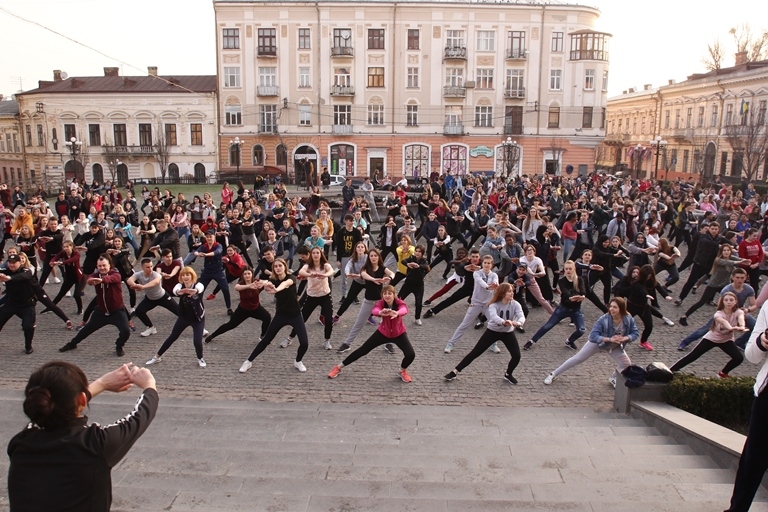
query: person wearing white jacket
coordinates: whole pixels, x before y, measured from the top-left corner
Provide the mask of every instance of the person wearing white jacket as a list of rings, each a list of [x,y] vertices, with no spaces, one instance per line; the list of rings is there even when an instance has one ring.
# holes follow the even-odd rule
[[[520,348],[514,332],[516,328],[522,327],[525,322],[525,317],[519,303],[514,300],[514,287],[508,283],[502,283],[497,288],[488,307],[489,319],[487,328],[474,347],[451,372],[444,377],[448,382],[457,378],[459,373],[468,366],[487,349],[500,341],[504,344],[510,353],[511,357],[504,375],[504,379],[511,384],[517,384],[517,379],[512,375],[521,358]]]
[[[498,288],[499,284],[498,276],[492,270],[494,264],[492,256],[488,255],[482,259],[482,268],[473,273],[474,287],[470,305],[461,324],[457,328],[444,350],[445,353],[451,353],[454,345],[462,336],[478,315],[482,313],[488,318],[488,305],[492,298],[495,290]],[[496,344],[492,344],[491,349],[496,353],[501,352]]]
[[[752,407],[747,438],[740,458],[729,509],[725,512],[747,512],[761,483],[768,466],[768,437],[766,433],[768,429],[768,393],[765,388],[768,383],[768,339],[768,304],[764,304],[761,309],[755,325],[745,350],[746,359],[755,364],[762,364],[756,378],[754,389],[755,398]]]

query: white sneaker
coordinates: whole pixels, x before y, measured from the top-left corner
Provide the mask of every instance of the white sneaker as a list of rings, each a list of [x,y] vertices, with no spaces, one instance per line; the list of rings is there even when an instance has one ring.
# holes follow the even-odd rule
[[[547,385],[551,385],[556,378],[556,376],[552,373],[550,373],[544,380],[544,384]]]
[[[416,319],[414,323],[418,326],[422,326],[423,324],[422,320],[420,319]]]
[[[666,317],[663,317],[663,319],[664,323],[668,326],[673,326],[676,324],[672,320]]]
[[[129,314],[133,314],[135,311],[135,307],[134,309],[133,307],[129,309]]]
[[[495,343],[489,348],[493,353],[497,353],[497,354],[501,352],[501,350],[498,346],[497,343]]]
[[[608,380],[609,382],[613,387],[615,390],[617,383],[617,378],[615,370],[611,376],[610,376]]]
[[[244,373],[248,371],[252,366],[252,362],[248,360],[246,360],[241,366],[239,370],[240,373]]]
[[[57,277],[53,279],[55,284],[59,284],[61,283],[61,279]]]
[[[67,291],[69,292],[66,292],[65,297],[72,297],[71,291]]]
[[[204,329],[203,332],[203,336],[205,337],[209,335],[209,331],[206,329]]]
[[[294,367],[300,372],[306,372],[307,370],[303,362],[299,361],[295,361],[294,363]]]
[[[152,365],[163,360],[162,359],[160,356],[154,355],[150,360],[146,361],[145,365]]]
[[[450,344],[451,343],[447,344],[444,350],[444,353],[449,354],[452,352],[453,346],[454,345]]]
[[[143,337],[147,337],[157,333],[157,329],[153,326],[149,327],[143,331],[139,334]]]
[[[292,344],[292,340],[290,337],[286,337],[280,344],[280,348],[285,348]]]
[[[332,346],[330,340],[325,340],[324,344],[324,348],[327,350],[332,350]],[[302,371],[306,371],[304,370],[299,370]]]
[[[200,358],[198,359],[199,367],[204,368],[206,367],[206,363],[204,359],[202,358]]]

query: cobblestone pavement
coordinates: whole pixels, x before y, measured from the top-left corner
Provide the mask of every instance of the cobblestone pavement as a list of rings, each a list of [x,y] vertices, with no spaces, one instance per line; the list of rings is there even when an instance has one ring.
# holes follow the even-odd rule
[[[514,387],[502,379],[508,359],[506,350],[499,354],[487,353],[466,369],[457,381],[445,382],[441,377],[453,368],[472,347],[483,331],[470,329],[451,354],[443,354],[443,348],[467,309],[462,302],[417,326],[413,323],[413,300],[412,296],[406,300],[411,310],[406,318],[408,333],[416,352],[416,358],[409,370],[413,378],[412,384],[403,384],[396,375],[401,353],[392,355],[378,349],[349,367],[335,380],[327,379],[327,373],[342,357],[334,351],[324,351],[322,327],[317,320],[318,310],[308,322],[310,346],[304,360],[308,370],[303,375],[292,368],[297,342],[284,350],[277,345],[288,332],[283,330],[245,375],[237,371],[258,340],[261,325],[252,319],[205,347],[206,369],[198,368],[191,340],[191,331],[187,331],[153,368],[159,387],[166,396],[230,399],[246,399],[279,402],[335,402],[384,404],[526,406],[584,406],[606,411],[612,404],[613,391],[607,380],[612,371],[610,358],[598,356],[564,374],[551,387],[543,384],[544,377],[575,352],[564,347],[564,341],[573,329],[566,320],[552,330],[531,350],[522,353],[522,360],[515,374],[520,383]],[[56,350],[73,336],[53,314],[38,315],[33,355],[24,355],[19,319],[11,319],[0,334],[0,389],[21,389],[33,369],[50,359],[64,359],[78,364],[93,378],[123,362],[142,364],[153,355],[171,329],[174,317],[160,307],[149,314],[158,329],[157,334],[147,338],[138,335],[144,329],[139,321],[126,347],[126,357],[118,358],[114,353],[115,328],[106,327],[82,343],[77,350],[62,355]],[[657,350],[649,352],[632,343],[627,350],[634,363],[644,366],[655,360],[671,365],[681,356],[675,347],[684,336],[707,321],[715,309],[706,305],[690,318],[690,327],[668,327],[656,318],[651,342]],[[702,376],[713,376],[727,360],[722,352],[714,350],[686,369]],[[214,301],[207,301],[206,327],[211,331],[228,320],[220,294]],[[343,340],[356,318],[358,306],[353,305],[334,328],[333,337],[334,349]],[[538,308],[532,310],[526,322],[526,334],[517,335],[521,346],[547,319],[546,312]],[[442,286],[441,266],[426,277],[425,298]],[[590,303],[584,302],[588,333],[600,312]],[[666,301],[661,308],[674,321],[685,310]],[[746,361],[732,374],[751,375],[758,370]],[[66,313],[74,315],[76,308],[72,298],[65,298],[61,305]],[[367,324],[354,344],[358,347],[375,328]],[[332,292],[337,306],[341,287],[337,278]],[[266,308],[274,312],[273,297],[264,294]],[[673,291],[678,291],[689,274],[687,270]],[[46,285],[48,292],[55,294],[58,285]],[[691,305],[698,297],[693,294],[684,305]],[[92,296],[92,288],[88,287],[86,301]],[[578,345],[586,342],[586,333]]]

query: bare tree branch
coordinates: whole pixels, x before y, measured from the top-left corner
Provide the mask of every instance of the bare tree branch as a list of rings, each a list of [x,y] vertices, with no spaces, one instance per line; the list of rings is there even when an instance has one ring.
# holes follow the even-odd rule
[[[754,62],[766,59],[768,56],[768,31],[763,30],[760,34],[754,34],[749,24],[742,24],[730,29],[729,33],[733,38],[736,45],[736,49],[737,53],[742,52],[746,53],[746,62]]]
[[[714,42],[707,45],[707,54],[702,60],[703,63],[708,71],[720,69],[721,70],[725,55],[724,49],[719,38],[714,41]]]
[[[759,169],[764,165],[768,151],[768,130],[766,126],[766,112],[761,105],[757,105],[745,103],[741,111],[735,117],[732,124],[725,127],[726,138],[733,150],[733,165],[737,170],[741,166],[743,175],[750,181],[758,177]]]
[[[166,178],[170,156],[170,146],[165,134],[162,123],[158,120],[154,145],[154,149],[155,157],[160,166],[161,177],[164,183]]]

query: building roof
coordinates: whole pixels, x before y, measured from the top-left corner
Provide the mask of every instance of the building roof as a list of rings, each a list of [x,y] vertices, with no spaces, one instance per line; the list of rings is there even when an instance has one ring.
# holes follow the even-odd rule
[[[108,76],[86,77],[72,77],[59,81],[39,81],[39,87],[22,93],[23,95],[41,93],[64,93],[68,94],[75,93],[179,93],[183,92],[198,93],[208,93],[217,91],[217,77],[213,75],[195,76]]]
[[[8,100],[6,101],[0,101],[0,117],[16,117],[19,113],[19,103],[15,100]]]
[[[409,3],[432,4],[436,3],[473,4],[482,4],[503,6],[504,5],[539,6],[544,5],[551,6],[578,7],[585,7],[599,11],[598,8],[583,4],[576,1],[572,2],[565,0],[409,0]],[[306,3],[313,4],[317,2],[309,0],[213,0],[215,4],[221,4],[230,3],[234,4],[245,3],[259,4],[260,3]],[[361,4],[378,3],[393,3],[398,0],[321,0],[316,3],[357,3]]]
[[[768,67],[768,60],[761,60],[763,61],[748,62],[725,68],[716,69],[705,73],[701,73],[693,74],[687,77],[688,81],[703,79],[714,77],[730,75],[730,74],[757,69],[762,69]]]

